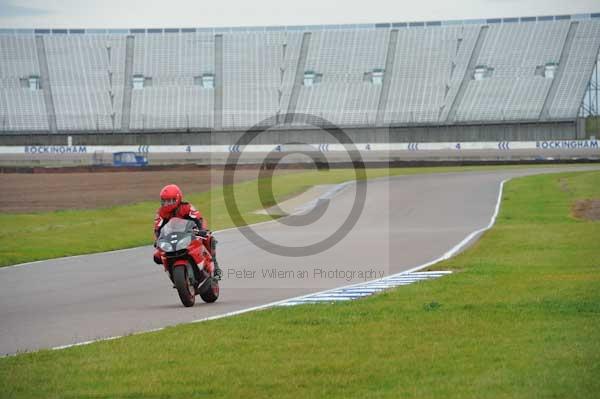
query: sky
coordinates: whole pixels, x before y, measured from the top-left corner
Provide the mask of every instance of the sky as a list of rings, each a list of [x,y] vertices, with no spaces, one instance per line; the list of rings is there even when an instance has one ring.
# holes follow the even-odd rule
[[[487,18],[587,13],[600,12],[600,0],[420,0],[416,1],[386,0],[174,0],[0,0],[0,28],[125,28],[210,27],[293,25],[367,23]]]

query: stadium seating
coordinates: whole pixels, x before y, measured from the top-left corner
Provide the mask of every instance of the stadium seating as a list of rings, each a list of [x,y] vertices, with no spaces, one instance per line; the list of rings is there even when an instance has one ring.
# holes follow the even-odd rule
[[[46,35],[44,41],[58,130],[68,131],[87,130],[93,131],[118,129],[120,125],[124,79],[124,70],[125,42],[124,37],[99,35]]]
[[[223,37],[223,128],[247,128],[275,115],[279,112],[285,112],[294,81],[302,35],[294,32],[271,32],[257,33],[227,33]]]
[[[600,43],[600,17],[596,14],[581,16],[538,17],[420,23],[290,27],[198,29],[64,30],[20,30],[0,29],[0,132],[98,132],[209,129],[246,129],[268,118],[290,112],[315,115],[342,126],[433,125],[497,122],[524,122],[575,119],[597,60]]]
[[[42,131],[48,131],[48,122],[42,91],[32,91],[28,88],[21,85],[21,79],[31,76],[40,76],[40,71],[36,51],[35,38],[31,36],[0,35],[0,130],[5,131],[17,131],[21,130]]]
[[[365,79],[365,74],[385,67],[387,46],[389,38],[389,30],[341,30],[339,31],[319,31],[311,34],[309,50],[307,56],[305,70],[322,74],[321,82],[312,86],[303,86],[299,88],[299,99],[295,112],[319,116],[338,125],[366,125],[375,123],[381,85],[375,85]]]
[[[576,34],[573,40],[572,51],[564,66],[563,77],[558,83],[557,94],[549,110],[550,116],[554,118],[571,118],[577,114],[585,89],[590,79],[591,71],[590,65],[596,61],[598,54],[598,44],[600,41],[600,21],[581,21]]]
[[[397,43],[389,100],[385,112],[385,121],[391,123],[435,123],[444,121],[455,98],[463,78],[480,29],[478,26],[421,28],[400,30]]]
[[[493,74],[489,79],[479,80],[469,80],[463,102],[458,106],[457,121],[524,120],[534,120],[538,118],[553,80],[535,74],[536,67],[552,62],[558,63],[570,24],[569,20],[552,22],[495,24],[490,26],[476,64],[493,68]]]
[[[147,35],[135,35],[133,66],[133,74],[151,78],[151,85],[142,89],[133,89],[132,94],[131,123],[130,128],[134,130],[208,128],[213,126],[213,89],[206,89],[196,84],[194,79],[208,73],[214,73],[214,36],[206,33],[183,33],[181,34]]]

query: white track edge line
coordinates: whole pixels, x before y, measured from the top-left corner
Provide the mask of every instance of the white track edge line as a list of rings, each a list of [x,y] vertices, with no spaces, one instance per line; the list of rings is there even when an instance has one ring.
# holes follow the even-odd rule
[[[334,288],[327,290],[310,294],[297,298],[290,299],[290,301],[312,295],[325,293],[340,289],[345,289],[360,286],[366,283],[370,284],[386,280],[387,279],[397,277],[417,271],[421,270],[439,262],[446,260],[454,255],[470,242],[473,238],[487,230],[489,230],[495,223],[499,211],[504,185],[508,181],[512,178],[508,178],[501,181],[494,212],[488,225],[471,233],[455,246],[438,258],[415,267],[404,271],[377,279]]]

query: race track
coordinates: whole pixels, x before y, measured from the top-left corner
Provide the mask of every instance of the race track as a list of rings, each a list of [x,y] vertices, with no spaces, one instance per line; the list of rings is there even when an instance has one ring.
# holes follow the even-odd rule
[[[354,283],[413,268],[438,257],[456,245],[472,232],[487,225],[494,211],[501,180],[513,177],[550,171],[581,170],[590,167],[563,167],[550,169],[531,169],[405,176],[367,182],[366,202],[356,225],[335,245],[319,254],[293,257],[275,255],[249,241],[236,229],[219,232],[219,258],[225,275],[221,285],[221,297],[215,304],[204,304],[199,300],[194,308],[184,308],[161,267],[152,263],[150,246],[99,254],[45,261],[0,269],[0,355],[66,345],[153,329],[235,311],[330,288]],[[305,226],[286,226],[277,221],[253,226],[254,231],[275,245],[301,246],[322,241],[336,230],[346,218],[354,202],[356,186],[351,184],[332,198],[323,216],[313,224]]]

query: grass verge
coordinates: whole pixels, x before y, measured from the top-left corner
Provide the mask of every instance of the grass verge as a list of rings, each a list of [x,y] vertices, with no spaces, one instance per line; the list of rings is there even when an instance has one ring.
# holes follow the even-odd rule
[[[0,213],[0,267],[25,262],[128,248],[152,244],[152,223],[158,203],[153,201],[134,204],[107,208],[87,210],[73,210],[28,214],[14,214]],[[355,171],[348,169],[336,169],[328,171],[314,171],[273,177],[273,194],[267,206],[274,205],[277,201],[299,193],[314,185],[338,183],[355,179]],[[225,207],[222,187],[216,187],[210,191],[188,195],[187,199],[203,212],[213,231],[235,226]],[[234,193],[241,214],[249,224],[269,220],[270,216],[254,214],[254,211],[262,208],[259,198],[258,181],[254,180],[236,184]],[[491,169],[487,167],[444,167],[442,168],[411,168],[369,169],[366,173],[368,178],[372,178],[393,175],[459,171],[482,170]]]
[[[161,331],[59,351],[44,351],[0,360],[0,398],[42,397],[113,398],[159,397],[164,398],[197,397],[287,397],[494,398],[568,397],[595,398],[600,390],[600,275],[600,223],[577,220],[570,216],[570,206],[576,199],[600,197],[600,171],[573,174],[543,175],[518,179],[507,183],[497,224],[469,250],[437,267],[457,270],[453,276],[415,284],[349,303],[314,305],[272,309],[219,320],[170,328]]]

